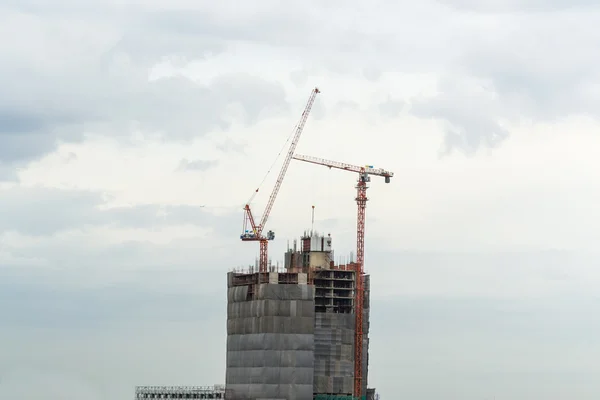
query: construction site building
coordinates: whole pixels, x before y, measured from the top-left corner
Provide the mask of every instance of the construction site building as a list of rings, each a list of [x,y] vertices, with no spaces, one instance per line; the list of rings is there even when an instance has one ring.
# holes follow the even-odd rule
[[[331,236],[305,232],[298,247],[297,242],[285,254],[284,270],[279,271],[271,266],[267,272],[244,271],[228,273],[226,389],[230,400],[282,399],[291,400],[334,400],[353,399],[355,318],[354,307],[356,272],[356,264],[334,265]],[[374,391],[367,389],[369,333],[369,276],[365,275],[363,326],[358,328],[363,330],[363,388],[362,399]]]

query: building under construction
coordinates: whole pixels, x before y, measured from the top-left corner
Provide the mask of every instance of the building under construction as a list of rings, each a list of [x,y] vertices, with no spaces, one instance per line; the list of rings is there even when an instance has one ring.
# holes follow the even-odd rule
[[[258,188],[245,206],[245,218],[240,240],[247,242],[259,242],[260,250],[258,265],[243,272],[229,272],[227,276],[228,301],[227,310],[226,386],[222,395],[229,400],[334,400],[376,399],[375,390],[367,388],[368,373],[370,288],[369,277],[364,272],[365,216],[368,184],[371,176],[382,176],[388,184],[394,173],[368,165],[359,166],[307,156],[295,155],[295,150],[319,89],[314,88],[298,123],[282,167],[260,220],[254,218],[250,204]],[[284,269],[278,270],[268,264],[268,242],[275,239],[275,233],[271,230],[263,232],[292,159],[359,174],[356,185],[357,221],[356,261],[343,265],[335,265],[331,237],[308,232],[285,253]],[[151,394],[143,389],[138,395],[145,396]],[[194,397],[158,397],[153,398],[198,398]]]
[[[334,265],[331,235],[323,236],[311,232],[306,234],[286,252],[284,270],[280,271],[271,268],[266,272],[228,272],[228,294],[226,388],[230,399],[240,400],[271,399],[303,400],[312,399],[352,399],[354,386],[354,363],[356,272],[355,264]],[[362,375],[363,398],[367,397],[369,310],[369,275],[364,275],[362,332],[363,342]]]

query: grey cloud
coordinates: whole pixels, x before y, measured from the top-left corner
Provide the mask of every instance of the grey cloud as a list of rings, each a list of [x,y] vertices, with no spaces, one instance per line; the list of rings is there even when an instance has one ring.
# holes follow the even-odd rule
[[[348,111],[355,112],[360,110],[360,106],[357,102],[348,100],[344,100],[346,101],[340,101],[336,103],[334,107],[335,107],[336,111],[342,111],[340,112]]]
[[[209,6],[200,6],[194,9],[147,12],[145,23],[149,26],[172,30],[181,33],[198,35],[228,42],[239,41],[288,50],[293,49],[296,54],[303,54],[303,58],[315,60],[309,68],[303,67],[290,73],[291,80],[298,86],[303,86],[309,74],[321,76],[324,69],[334,73],[354,75],[357,69],[356,54],[360,53],[362,57],[377,58],[381,52],[388,52],[394,35],[370,32],[361,24],[354,24],[356,9],[352,4],[340,2],[334,4],[315,1],[307,2],[294,1],[283,3],[272,1],[263,2],[260,6],[240,7],[238,2],[230,0]],[[358,66],[360,71],[367,79],[376,80],[381,74],[379,68],[371,66],[363,69]],[[229,9],[236,8],[236,15],[232,18]],[[335,23],[329,16],[335,12]],[[380,6],[389,6],[384,0]]]
[[[342,219],[334,218],[328,218],[322,219],[316,218],[314,225],[314,230],[320,234],[327,234],[331,233],[335,235],[336,243],[339,243],[339,237],[341,236],[340,227],[344,225],[345,222],[349,222],[350,224],[354,221],[351,220],[347,221]],[[354,225],[348,225],[352,227]]]
[[[511,128],[525,120],[548,122],[574,115],[584,115],[599,118],[600,97],[595,89],[600,82],[600,74],[595,66],[599,61],[596,50],[600,45],[600,35],[596,29],[599,13],[594,10],[572,10],[574,11],[522,15],[513,13],[498,15],[498,27],[481,28],[465,27],[465,32],[470,32],[452,63],[447,65],[446,77],[440,82],[439,95],[430,97],[420,96],[412,100],[412,113],[423,118],[433,118],[443,122],[445,131],[444,152],[458,149],[470,154],[483,147],[496,147],[508,138]],[[483,23],[487,17],[474,15]]]
[[[199,86],[184,78],[168,78],[152,83],[141,93],[139,99],[123,99],[123,106],[126,110],[129,103],[134,105],[122,119],[130,118],[138,120],[150,130],[158,129],[167,133],[167,137],[173,139],[189,139],[206,133],[213,129],[227,129],[233,121],[225,114],[225,107],[230,104],[240,104],[244,111],[242,123],[253,124],[260,118],[287,108],[282,86],[248,76],[240,75],[228,75],[219,77],[206,87]]]
[[[66,139],[74,139],[68,126],[75,120],[76,116],[60,115],[53,115],[32,109],[29,115],[25,109],[14,109],[8,104],[3,110],[2,100],[0,100],[0,161],[7,163],[17,163],[23,160],[30,160],[42,154],[49,148],[53,148],[56,144],[58,137],[56,133],[52,131],[52,127],[62,125],[64,130],[61,136]]]
[[[146,24],[163,29],[173,30],[188,34],[207,35],[227,41],[241,40],[259,43],[283,46],[319,46],[328,45],[343,39],[342,35],[322,35],[322,30],[312,29],[315,17],[310,15],[310,10],[305,3],[292,2],[283,4],[271,1],[267,12],[257,12],[253,9],[239,9],[239,4],[228,0],[228,6],[210,7],[200,7],[200,9],[180,11],[159,11],[146,14]],[[235,18],[231,18],[228,10],[238,5],[239,12]]]
[[[298,87],[303,87],[307,84],[309,76],[309,72],[305,69],[300,69],[290,72],[290,78],[293,83]]]
[[[595,291],[595,283],[599,277],[595,273],[600,265],[599,254],[579,252],[558,251],[484,252],[479,253],[392,251],[381,248],[376,242],[368,246],[365,265],[373,271],[372,283],[388,293],[395,287],[408,296],[422,298],[443,293],[451,297],[465,296],[487,298],[504,299],[520,297],[586,295],[592,295]],[[399,265],[403,265],[403,280],[411,284],[400,283],[392,284],[385,279],[386,271],[392,272]]]
[[[600,74],[595,66],[599,60],[596,50],[600,45],[600,35],[596,29],[599,13],[583,13],[577,18],[572,18],[567,14],[559,14],[547,17],[537,17],[530,26],[512,29],[495,37],[478,40],[473,48],[466,51],[461,60],[464,64],[466,73],[490,82],[501,101],[510,106],[509,110],[514,115],[526,113],[533,118],[544,120],[550,120],[573,114],[589,114],[599,117],[600,96],[589,90],[600,82]]]
[[[94,13],[100,16],[118,16],[118,8],[109,8],[101,2],[97,1],[88,1],[84,3],[76,0],[60,0],[50,3],[37,0],[2,0],[0,3],[0,8],[4,8],[11,11],[17,11],[33,15],[47,16],[68,15],[68,16]],[[120,2],[123,4],[127,2]]]
[[[14,167],[19,163],[33,160],[45,154],[50,150],[55,148],[58,142],[59,138],[63,138],[67,135],[41,130],[39,131],[32,131],[25,133],[20,133],[0,134],[0,161],[4,162],[7,167],[10,163]]]
[[[246,146],[246,144],[244,143],[239,143],[228,138],[225,138],[221,143],[217,143],[215,147],[220,151],[227,153],[240,153],[244,154]]]
[[[137,121],[143,129],[165,132],[167,139],[189,139],[216,129],[226,129],[232,121],[225,113],[225,106],[235,103],[240,104],[245,111],[243,123],[252,124],[274,110],[280,110],[285,104],[283,87],[248,76],[229,76],[218,78],[208,86],[201,86],[183,77],[170,77],[151,82],[140,79],[142,71],[138,70],[127,82],[111,79],[100,71],[77,83],[78,88],[62,86],[59,90],[68,101],[62,106],[73,111],[67,122],[78,127],[74,133],[73,127],[65,126],[65,119],[50,115],[45,118],[35,116],[34,109],[48,105],[48,114],[52,114],[52,100],[48,91],[29,91],[30,99],[36,98],[36,104],[24,105],[19,112],[23,121],[27,120],[27,113],[35,122],[35,130],[25,131],[25,125],[18,126],[22,131],[1,134],[0,159],[14,161],[24,158],[31,159],[53,149],[58,139],[69,140],[80,139],[84,129],[84,124],[103,132],[109,128],[121,133],[130,121]],[[8,92],[17,92],[18,86],[7,84]],[[102,84],[89,83],[98,79]],[[87,85],[88,93],[82,90]],[[57,77],[57,84],[63,78]],[[5,129],[12,127],[8,124]]]
[[[465,11],[488,12],[496,13],[501,12],[550,12],[570,10],[593,9],[599,8],[598,2],[594,0],[435,0],[438,2],[456,9]]]
[[[164,133],[167,139],[185,140],[229,127],[235,117],[227,114],[227,105],[239,104],[243,111],[238,122],[252,124],[272,113],[288,110],[282,85],[258,79],[249,75],[223,75],[202,86],[182,76],[177,76],[148,81],[148,68],[165,57],[185,55],[194,59],[203,59],[224,49],[223,40],[205,35],[191,35],[178,31],[177,27],[156,29],[143,23],[143,17],[132,12],[121,19],[109,20],[100,18],[94,21],[95,26],[108,31],[107,35],[117,37],[117,42],[101,37],[96,31],[82,32],[94,39],[89,45],[82,41],[70,51],[69,55],[47,67],[37,63],[34,50],[42,40],[31,27],[40,22],[29,15],[22,16],[22,23],[16,28],[29,33],[22,39],[28,42],[20,51],[14,50],[0,54],[0,86],[4,89],[0,103],[0,159],[6,165],[34,159],[54,149],[59,140],[71,142],[81,140],[85,131],[127,137],[129,124],[135,122],[148,131]],[[72,24],[70,15],[56,22],[40,20],[43,25],[48,24],[62,32],[68,29],[89,29],[83,24]],[[48,52],[55,46],[58,50],[63,44],[47,35],[43,41]],[[84,47],[88,56],[82,59]],[[77,18],[92,17],[83,15]]]
[[[412,114],[422,118],[432,118],[443,122],[445,131],[444,146],[441,153],[446,154],[455,149],[461,150],[468,154],[472,154],[483,146],[493,148],[501,144],[509,135],[509,131],[501,125],[500,120],[503,110],[503,104],[494,98],[494,94],[485,89],[468,91],[462,81],[456,81],[452,78],[446,78],[440,82],[439,94],[433,97],[420,97],[413,99],[410,105],[410,110]]]
[[[74,328],[100,328],[107,324],[125,324],[134,318],[138,322],[151,322],[156,319],[167,319],[172,322],[185,321],[193,321],[197,315],[210,316],[215,306],[208,303],[189,300],[196,294],[186,289],[178,291],[178,285],[169,282],[168,274],[176,274],[177,270],[168,272],[164,271],[157,272],[151,282],[156,283],[160,280],[166,283],[162,290],[158,290],[140,275],[139,286],[128,283],[114,283],[107,287],[97,287],[92,290],[88,288],[63,286],[58,291],[56,286],[41,282],[35,282],[13,278],[0,284],[0,299],[3,304],[11,304],[11,299],[19,298],[18,309],[2,309],[3,322],[10,326],[18,326],[33,329],[53,328],[68,325]],[[218,281],[226,282],[218,271],[203,271],[186,273],[187,279]],[[212,290],[206,286],[207,291]],[[187,303],[186,307],[180,306]]]
[[[18,187],[2,191],[0,198],[0,231],[14,231],[29,235],[50,235],[57,232],[92,225],[96,226],[107,225],[149,229],[179,224],[192,224],[211,227],[216,233],[235,236],[235,228],[240,229],[239,215],[227,214],[217,217],[205,208],[187,205],[168,206],[152,205],[103,209],[98,208],[106,203],[106,197],[103,193],[40,188],[28,188]]]
[[[314,103],[312,108],[310,118],[316,120],[321,120],[325,118],[327,114],[327,109],[326,105],[322,102],[316,102]]]
[[[155,243],[133,236],[119,243],[91,242],[81,238],[67,238],[60,240],[48,239],[27,247],[5,245],[3,250],[13,258],[10,265],[37,266],[47,268],[56,266],[70,272],[64,275],[65,279],[76,282],[86,282],[88,278],[78,276],[77,272],[89,273],[95,269],[103,268],[108,277],[96,277],[99,282],[112,282],[111,274],[116,270],[139,269],[151,274],[166,268],[174,273],[179,269],[197,269],[204,272],[207,268],[219,267],[224,270],[247,265],[253,258],[256,248],[245,247],[242,252],[231,257],[231,246],[220,244],[214,245],[215,241],[223,238],[219,235],[213,234],[206,240],[201,236],[183,239],[172,239],[165,243]],[[233,240],[239,238],[239,229],[229,236]],[[30,256],[35,253],[35,260]]]
[[[155,3],[139,4],[124,2],[119,7],[92,2],[87,10],[71,2],[62,2],[62,9],[68,10],[52,26],[60,32],[73,36],[72,29],[84,30],[91,42],[69,43],[73,48],[66,53],[74,56],[64,58],[60,67],[41,69],[35,55],[36,42],[43,40],[49,51],[54,46],[59,49],[63,43],[50,37],[36,37],[30,26],[45,24],[44,20],[25,19],[18,28],[29,33],[23,36],[29,45],[14,53],[10,62],[0,63],[0,83],[11,100],[9,104],[0,104],[0,114],[11,120],[18,120],[21,131],[25,122],[32,126],[18,135],[0,138],[7,145],[0,147],[0,160],[30,160],[54,149],[58,140],[80,140],[83,132],[114,134],[127,133],[129,121],[137,121],[145,130],[165,132],[168,138],[187,139],[210,131],[227,128],[233,117],[224,113],[225,106],[239,102],[246,113],[241,117],[249,124],[286,106],[285,95],[282,86],[248,77],[234,76],[221,77],[204,87],[180,76],[148,82],[148,67],[168,56],[175,64],[179,60],[204,59],[227,50],[228,41],[241,40],[289,47],[298,46],[328,55],[318,65],[326,64],[333,70],[352,72],[354,67],[338,56],[351,57],[343,51],[380,50],[391,44],[389,35],[384,38],[367,34],[355,26],[318,24],[327,13],[316,13],[304,3],[293,3],[282,6],[273,2],[268,12],[256,12],[255,8],[241,9],[234,19],[228,13],[228,7],[180,2],[170,10]],[[56,17],[52,10],[38,2],[11,2],[12,7],[24,7],[30,15]],[[361,70],[370,79],[376,79],[381,72],[378,68],[368,67]],[[313,114],[316,119],[324,117],[324,110],[317,102]],[[22,142],[35,143],[23,149]],[[73,22],[87,21],[91,23],[93,17],[93,25]],[[351,17],[342,13],[341,18]]]
[[[103,202],[102,196],[97,193],[78,191],[66,191],[36,188],[32,189],[16,188],[8,190],[3,190],[0,199],[0,231],[8,231],[12,230],[33,235],[48,235],[61,230],[76,227],[81,227],[91,220],[94,207]]]
[[[16,171],[14,167],[14,165],[10,165],[3,163],[0,160],[0,182],[14,182],[18,181],[18,176]]]
[[[521,329],[522,341],[540,340],[540,328],[544,325],[543,339],[577,342],[583,337],[582,330],[597,331],[600,327],[600,320],[583,320],[567,312],[579,307],[592,309],[600,306],[589,297],[552,296],[526,300],[522,298],[508,299],[501,301],[494,299],[483,299],[476,297],[461,297],[449,299],[444,297],[406,298],[399,296],[400,300],[388,305],[394,308],[393,314],[403,315],[406,322],[404,333],[428,332],[433,337],[442,329],[449,335],[454,336],[469,335],[469,331],[475,330],[493,337],[504,329]]]
[[[165,206],[153,205],[144,205],[142,206],[113,208],[99,213],[98,219],[111,222],[119,226],[126,227],[147,228],[183,224],[195,224],[201,226],[207,226],[212,228],[214,232],[226,236],[236,237],[241,229],[241,211],[216,216],[210,212],[210,205],[203,207],[188,205]]]
[[[226,43],[209,35],[195,34],[187,32],[174,25],[156,25],[149,23],[142,17],[135,25],[126,30],[124,34],[106,54],[107,57],[128,54],[134,62],[146,65],[150,65],[167,57],[172,61],[176,62],[178,57],[182,57],[185,61],[202,60],[223,53],[227,48]]]
[[[584,317],[584,313],[598,309],[598,303],[588,297],[562,298],[519,299],[512,301],[485,301],[473,298],[451,299],[434,298],[422,299],[407,299],[399,295],[399,300],[392,304],[380,302],[379,310],[373,306],[371,322],[374,352],[371,361],[378,371],[373,377],[377,387],[384,387],[392,393],[401,393],[405,398],[426,399],[446,398],[451,399],[473,399],[498,398],[525,399],[532,397],[561,400],[576,393],[577,398],[592,399],[597,395],[593,384],[598,368],[589,352],[600,345],[591,332],[596,332],[600,327],[597,322]],[[396,348],[400,358],[390,357],[392,348]],[[397,382],[398,370],[402,371],[402,380]],[[391,327],[398,323],[397,331]]]
[[[21,368],[14,370],[10,368],[8,373],[0,377],[0,397],[21,400],[44,397],[48,400],[59,400],[73,396],[82,400],[102,400],[103,396],[102,391],[93,384],[89,384],[85,379],[74,379],[71,375],[49,370],[42,370],[35,368]]]
[[[149,2],[123,1],[117,6],[91,0],[84,7],[78,2],[63,0],[51,7],[33,0],[22,1],[3,0],[10,8],[38,15],[66,15],[70,17],[87,18],[93,15],[126,23],[135,38],[124,40],[122,45],[133,46],[141,40],[142,48],[147,48],[155,40],[145,40],[136,31],[143,31],[151,38],[164,38],[175,34],[180,44],[169,43],[169,50],[176,46],[182,49],[187,49],[186,44],[191,44],[190,52],[197,48],[197,43],[208,40],[207,44],[211,51],[219,51],[226,42],[240,40],[285,47],[299,47],[315,49],[338,49],[353,50],[358,46],[366,48],[370,45],[370,38],[350,25],[333,27],[326,23],[331,21],[327,17],[331,12],[350,11],[339,6],[349,6],[345,3],[329,5],[314,1],[308,3],[296,1],[282,3],[274,1],[265,1],[259,6],[240,6],[239,2],[228,0],[217,3],[202,3],[187,1],[178,1],[168,6],[161,2]],[[232,17],[230,10],[236,8],[236,16]],[[148,51],[155,52],[151,45]],[[163,47],[159,39],[158,48]],[[186,38],[194,41],[186,43]]]
[[[221,267],[227,270],[237,266],[246,265],[256,250],[253,246],[246,246],[232,258],[227,243],[238,238],[242,227],[241,219],[242,211],[219,210],[219,215],[213,214],[210,203],[205,207],[186,205],[162,206],[153,204],[105,209],[99,207],[106,205],[106,198],[100,193],[53,190],[37,188],[19,189],[3,190],[0,199],[0,258],[13,265],[42,266],[57,266],[75,271],[81,269],[86,272],[91,268],[103,268],[107,270],[125,268],[161,269],[168,264],[171,271],[181,268]],[[201,233],[192,237],[174,238],[165,243],[146,240],[144,236],[131,235],[117,243],[92,241],[86,234],[90,228],[135,229],[151,232],[178,225],[192,225],[208,231],[206,239]],[[25,246],[18,245],[22,240],[14,233],[34,237],[34,241]],[[73,230],[77,233],[58,237],[53,234]],[[72,273],[64,279],[74,279]],[[218,242],[226,237],[228,242]]]
[[[148,272],[137,275],[135,281],[103,288],[98,286],[88,289],[42,284],[33,285],[27,280],[12,280],[10,285],[2,285],[2,299],[14,296],[10,302],[3,301],[0,305],[0,314],[11,322],[0,332],[0,397],[21,400],[41,397],[53,400],[65,399],[74,394],[85,400],[110,398],[121,399],[132,398],[135,385],[210,385],[224,382],[220,372],[224,366],[225,298],[221,290],[214,296],[207,282],[222,289],[225,279],[222,270],[216,275],[191,272],[184,277],[196,283],[196,291],[180,292],[182,284],[174,284],[168,274],[163,272],[148,283]],[[211,363],[198,363],[205,356]],[[17,307],[8,307],[9,302]]]
[[[370,81],[374,82],[380,79],[382,72],[380,68],[375,67],[371,66],[372,67],[367,67],[363,68],[362,73],[365,78]]]
[[[205,171],[218,165],[218,161],[214,160],[195,160],[191,161],[187,159],[182,159],[178,167],[178,170],[183,171],[189,170],[192,171]]]
[[[388,117],[396,117],[402,112],[406,105],[406,102],[401,100],[395,100],[388,96],[388,98],[384,103],[380,103],[378,107],[381,114]]]
[[[4,134],[9,133],[21,133],[39,129],[44,123],[44,118],[30,115],[21,115],[17,112],[5,111],[0,114],[0,132]]]

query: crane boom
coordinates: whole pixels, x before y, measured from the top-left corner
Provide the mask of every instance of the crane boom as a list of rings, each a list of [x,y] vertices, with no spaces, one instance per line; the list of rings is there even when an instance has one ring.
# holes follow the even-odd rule
[[[315,87],[312,91],[301,117],[296,127],[296,130],[286,157],[259,224],[256,223],[249,204],[245,204],[244,232],[240,237],[242,241],[260,241],[259,272],[267,272],[268,252],[268,241],[274,239],[275,235],[272,231],[267,232],[267,236],[263,236],[262,233],[271,211],[284,178],[297,145],[316,97],[320,90]],[[247,229],[249,223],[252,233]]]
[[[381,176],[390,178],[394,176],[394,173],[380,168],[374,168],[371,166],[366,166],[362,167],[350,164],[334,161],[324,159],[310,156],[302,155],[293,155],[294,159],[320,165],[326,166],[330,168],[334,168],[359,173],[364,173],[370,175]]]
[[[319,88],[314,88],[303,112],[300,120],[297,126],[296,131],[281,169],[277,180],[270,197],[260,222],[261,230],[266,223],[286,173],[298,142],[303,130],[317,94],[320,93]]]
[[[356,292],[355,293],[355,331],[354,364],[354,398],[362,398],[364,392],[363,387],[362,367],[363,365],[363,348],[364,344],[363,335],[364,285],[363,274],[364,276],[364,252],[365,230],[367,194],[368,185],[367,184],[370,180],[370,175],[381,176],[385,178],[385,182],[389,183],[394,174],[392,172],[382,169],[376,169],[368,165],[362,167],[315,157],[300,155],[296,155],[292,157],[297,160],[352,172],[358,173],[358,181],[356,186],[357,192],[356,200],[358,208],[357,217],[357,244],[355,270],[356,274],[355,279]]]

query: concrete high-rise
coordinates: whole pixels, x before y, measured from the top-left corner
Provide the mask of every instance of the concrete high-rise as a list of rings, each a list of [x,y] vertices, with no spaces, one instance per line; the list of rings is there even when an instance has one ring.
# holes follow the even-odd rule
[[[229,399],[238,400],[276,399],[297,400],[345,399],[352,398],[354,371],[354,351],[355,325],[354,306],[356,273],[354,264],[334,265],[331,235],[323,236],[308,232],[286,252],[284,270],[278,271],[273,268],[264,273],[249,271],[228,273],[227,343],[226,384]],[[367,396],[368,360],[369,304],[370,295],[368,274],[365,278],[363,329],[363,398]]]

